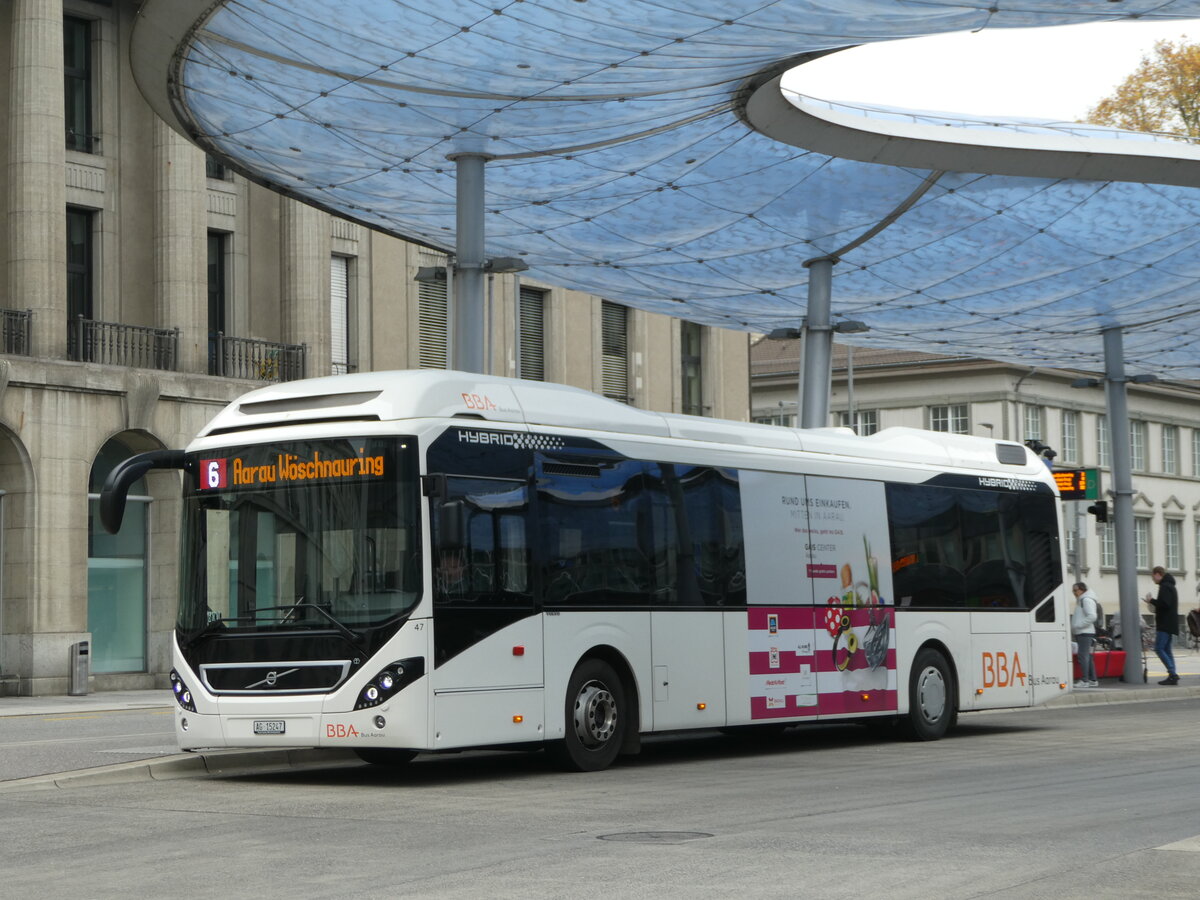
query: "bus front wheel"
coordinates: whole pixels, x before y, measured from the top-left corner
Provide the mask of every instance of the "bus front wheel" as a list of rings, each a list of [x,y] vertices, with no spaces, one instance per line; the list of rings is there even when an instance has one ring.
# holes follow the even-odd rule
[[[571,677],[565,699],[565,738],[547,745],[548,754],[560,768],[573,771],[597,771],[607,768],[616,758],[621,748],[627,724],[624,687],[619,677],[610,664],[598,659],[586,659],[577,666]]]
[[[911,671],[909,689],[909,712],[904,724],[907,735],[914,740],[928,741],[940,739],[945,734],[955,718],[956,708],[956,692],[949,665],[941,652],[931,648],[924,648],[915,657]]]

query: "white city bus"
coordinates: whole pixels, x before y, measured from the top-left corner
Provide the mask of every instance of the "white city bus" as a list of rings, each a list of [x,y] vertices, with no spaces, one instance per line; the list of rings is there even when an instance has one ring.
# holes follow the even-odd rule
[[[571,387],[428,369],[348,375],[279,384],[250,392],[218,414],[186,451],[159,451],[132,458],[112,472],[101,500],[106,527],[118,526],[128,486],[152,467],[185,471],[179,608],[174,640],[175,724],[182,748],[344,748],[376,763],[404,763],[418,752],[481,747],[544,748],[565,768],[601,770],[648,733],[852,719],[893,720],[918,740],[942,737],[961,711],[1036,705],[1069,689],[1069,660],[1058,497],[1046,465],[1017,443],[899,428],[861,438],[844,429],[797,430],[643,411]]]

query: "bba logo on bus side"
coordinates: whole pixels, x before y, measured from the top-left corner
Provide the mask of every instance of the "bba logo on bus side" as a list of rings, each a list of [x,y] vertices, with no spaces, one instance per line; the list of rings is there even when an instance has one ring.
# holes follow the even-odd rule
[[[221,489],[228,486],[227,465],[227,459],[206,459],[200,461],[201,480],[203,489]]]
[[[982,687],[987,688],[1001,688],[1015,686],[1018,681],[1022,687],[1026,686],[1027,675],[1022,668],[1018,653],[1014,651],[1011,655],[1011,660],[1005,651],[990,652],[986,651],[981,654],[982,662]]]

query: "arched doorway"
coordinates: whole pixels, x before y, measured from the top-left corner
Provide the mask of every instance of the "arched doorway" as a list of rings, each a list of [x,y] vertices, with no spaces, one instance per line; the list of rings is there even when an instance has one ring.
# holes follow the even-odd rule
[[[32,518],[32,470],[28,455],[19,438],[6,428],[0,426],[0,675],[11,676],[28,675],[28,660],[22,661],[19,651],[21,638],[30,632],[32,603],[30,593],[31,528],[25,527]],[[9,688],[11,684],[0,684],[0,693]]]
[[[143,478],[131,488],[121,529],[116,535],[109,535],[99,523],[98,498],[105,479],[115,466],[143,448],[134,449],[121,437],[115,437],[104,443],[93,464],[89,479],[88,618],[88,629],[91,633],[91,671],[96,674],[145,672],[147,667],[148,567],[147,555],[151,498]]]

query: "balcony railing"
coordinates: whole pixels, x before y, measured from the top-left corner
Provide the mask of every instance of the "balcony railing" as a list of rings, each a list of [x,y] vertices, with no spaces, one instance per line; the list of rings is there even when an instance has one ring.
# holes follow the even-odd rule
[[[0,309],[0,352],[16,355],[31,356],[32,322],[32,310],[20,310]]]
[[[304,377],[306,345],[297,345],[245,338],[229,337],[221,333],[210,335],[209,352],[209,374],[232,378],[278,382],[297,380]]]
[[[68,334],[68,357],[73,360],[112,365],[174,371],[177,363],[179,330],[103,322],[79,317],[70,323]]]

